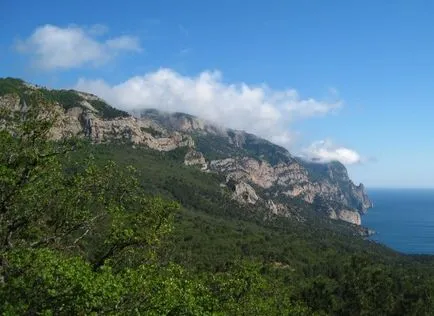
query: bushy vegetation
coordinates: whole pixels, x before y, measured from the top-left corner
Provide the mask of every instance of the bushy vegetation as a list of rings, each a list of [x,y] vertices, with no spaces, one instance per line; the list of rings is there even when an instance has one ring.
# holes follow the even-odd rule
[[[193,136],[193,137],[198,151],[202,152],[204,156],[207,160],[214,160],[227,158],[232,157],[238,157],[245,156],[247,152],[244,149],[235,147],[228,143],[228,141],[226,137],[218,135],[205,135],[197,134]]]
[[[71,139],[60,142],[50,142],[46,135],[56,117],[40,115],[42,106],[48,114],[51,105],[43,95],[33,95],[29,102],[32,106],[24,116],[1,110],[0,122],[7,124],[0,132],[0,312],[6,315],[36,314],[55,315],[112,314],[129,315],[364,315],[431,315],[433,311],[434,263],[431,257],[405,256],[357,236],[349,226],[321,218],[300,222],[295,218],[270,217],[265,209],[243,206],[232,200],[230,190],[219,185],[225,180],[221,175],[204,173],[183,165],[184,149],[163,153],[124,144],[90,145]],[[316,212],[301,203],[298,207],[300,212]]]
[[[152,136],[157,138],[162,136],[162,132],[159,131],[151,127],[142,127],[140,128],[142,132],[148,133],[152,135]]]
[[[289,161],[292,159],[286,149],[271,143],[263,139],[257,137],[251,134],[245,133],[243,136],[243,141],[237,145],[229,143],[227,136],[206,134],[204,135],[199,133],[193,136],[198,150],[201,151],[208,160],[222,159],[230,157],[238,157],[249,156],[260,160],[264,160],[268,162],[272,165],[276,165],[279,163],[284,163]],[[237,137],[234,131],[228,130],[228,136],[233,139]]]
[[[194,315],[267,312],[272,305],[267,303],[273,296],[264,296],[258,306],[257,296],[266,286],[257,266],[247,262],[236,262],[230,272],[194,274],[180,265],[166,260],[167,236],[173,230],[173,216],[179,212],[179,204],[165,199],[149,195],[139,181],[136,169],[85,153],[87,147],[72,139],[62,142],[52,142],[47,139],[48,133],[56,117],[43,95],[33,94],[29,101],[30,109],[24,113],[14,113],[2,108],[0,120],[4,126],[0,133],[0,298],[0,313],[8,315],[34,314],[57,315],[86,314],[101,314]],[[281,308],[303,312],[308,309],[288,303]],[[177,162],[177,155],[172,153],[167,158]]]
[[[274,144],[266,140],[260,138],[254,135],[246,133],[245,136],[245,143],[243,147],[250,155],[259,159],[264,160],[268,162],[272,165],[276,165],[280,163],[289,163],[292,159],[288,151],[284,148]]]
[[[127,112],[114,108],[103,101],[99,100],[91,100],[90,103],[98,112],[102,117],[107,119],[111,119],[119,117],[128,117],[129,115]]]
[[[14,78],[0,78],[0,96],[13,93],[21,95],[23,90],[25,86],[24,82],[22,80]]]

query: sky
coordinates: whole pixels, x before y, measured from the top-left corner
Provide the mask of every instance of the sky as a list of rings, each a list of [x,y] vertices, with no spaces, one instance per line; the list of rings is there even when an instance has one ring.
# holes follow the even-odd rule
[[[149,107],[194,114],[227,127],[246,130],[286,147],[293,154],[324,161],[338,160],[346,165],[351,178],[356,182],[363,182],[368,188],[389,187],[434,188],[434,32],[434,1],[426,1],[280,0],[237,0],[201,1],[197,0],[51,1],[0,0],[0,77],[17,77],[36,84],[54,88],[73,88],[97,94],[115,107],[131,110]]]

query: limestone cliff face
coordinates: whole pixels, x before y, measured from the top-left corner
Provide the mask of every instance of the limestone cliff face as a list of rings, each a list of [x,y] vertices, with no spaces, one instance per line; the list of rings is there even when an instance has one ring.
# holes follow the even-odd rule
[[[354,185],[351,181],[352,187],[351,185],[351,190],[354,200],[358,203],[362,213],[365,213],[368,209],[373,207],[373,203],[372,202],[369,198],[365,190],[365,188],[363,184],[361,182],[358,186]]]
[[[338,162],[334,162],[323,164],[309,162],[298,160],[300,164],[304,166],[308,172],[310,182],[316,182],[325,183],[339,189],[337,192],[339,196],[334,196],[333,200],[342,202],[342,204],[350,206],[356,209],[362,213],[366,212],[366,210],[372,207],[372,203],[367,195],[363,184],[356,185],[350,180],[345,166]]]
[[[363,185],[355,186],[348,177],[347,173],[339,173],[329,169],[329,175],[322,177],[318,177],[315,181],[312,177],[309,170],[296,160],[286,163],[280,163],[274,166],[267,162],[247,157],[241,158],[229,158],[211,161],[209,167],[211,170],[227,174],[234,180],[248,183],[252,183],[264,189],[267,189],[273,192],[275,196],[282,194],[287,196],[300,198],[309,203],[313,203],[315,198],[319,197],[324,201],[328,200],[340,203],[343,209],[336,209],[330,216],[330,218],[343,220],[355,224],[360,225],[361,221],[359,212],[365,212],[367,208],[371,207],[371,203],[364,191]]]
[[[242,203],[253,205],[260,203],[268,208],[272,214],[288,216],[291,206],[280,203],[278,198],[300,199],[313,205],[320,199],[325,207],[323,212],[332,219],[342,220],[358,225],[362,224],[360,214],[366,212],[372,205],[362,184],[357,186],[350,180],[344,166],[337,162],[326,164],[308,162],[292,156],[286,149],[246,132],[226,129],[190,115],[179,113],[165,113],[154,110],[139,111],[133,116],[113,108],[94,95],[68,90],[58,93],[54,90],[40,90],[57,100],[55,109],[60,117],[59,123],[52,129],[52,139],[58,139],[70,135],[89,138],[93,143],[103,143],[119,141],[145,146],[160,151],[169,151],[181,147],[189,147],[183,163],[189,166],[198,166],[204,171],[224,174],[227,179],[226,185],[232,190],[234,199]],[[23,106],[23,102],[19,95],[32,93],[40,88],[23,84],[16,88],[20,92],[0,95],[0,106],[19,111]],[[260,195],[254,188],[260,189]],[[66,93],[69,98],[63,98]]]
[[[74,107],[64,111],[59,103],[55,108],[59,115],[58,122],[51,131],[51,137],[57,140],[67,135],[82,137],[86,137],[97,143],[112,142],[116,140],[130,142],[134,144],[143,145],[156,150],[163,151],[169,151],[181,147],[194,147],[194,142],[190,136],[178,132],[168,133],[159,127],[160,132],[158,136],[152,135],[150,131],[153,127],[152,122],[135,118],[131,116],[111,119],[106,119],[102,118],[96,114],[81,107]],[[18,110],[23,106],[20,103],[20,98],[16,95],[8,95],[0,98],[0,105],[11,109]]]
[[[241,181],[241,182],[236,183],[234,189],[234,193],[233,195],[235,199],[242,203],[254,204],[258,201],[259,197],[257,195],[255,191],[250,185],[246,183]]]
[[[186,154],[184,158],[184,164],[188,166],[198,166],[202,169],[201,170],[205,171],[208,169],[208,165],[202,153],[198,152],[191,148],[190,148],[188,152]]]
[[[183,146],[193,147],[194,143],[191,137],[177,132],[168,134],[163,129],[155,130],[158,136],[151,131],[154,131],[151,123],[145,120],[141,120],[131,116],[127,117],[122,117],[108,120],[99,117],[92,113],[84,113],[82,109],[78,108],[72,108],[64,114],[69,124],[61,127],[65,129],[73,129],[77,136],[83,135],[88,137],[93,141],[97,143],[108,142],[116,140],[125,141],[140,145],[144,145],[153,149],[161,151],[169,151]]]
[[[361,225],[361,217],[360,213],[353,211],[355,210],[340,209],[336,211],[332,209],[331,211],[330,209],[329,218],[338,220],[337,219],[357,225]]]

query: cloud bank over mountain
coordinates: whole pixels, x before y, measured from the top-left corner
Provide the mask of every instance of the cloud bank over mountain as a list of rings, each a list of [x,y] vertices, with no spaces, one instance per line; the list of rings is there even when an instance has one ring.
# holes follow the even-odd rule
[[[362,162],[362,158],[359,153],[346,147],[340,146],[335,145],[332,141],[328,140],[323,140],[319,141],[316,141],[306,148],[303,149],[302,152],[303,157],[309,160],[320,162],[340,161],[342,163],[348,165],[357,164]]]
[[[298,119],[303,119],[315,116],[321,116],[339,109],[344,103],[338,99],[328,102],[311,98],[302,98],[295,89],[275,90],[266,85],[250,85],[243,82],[235,83],[224,83],[222,73],[218,71],[204,71],[196,76],[185,76],[165,67],[153,72],[148,73],[142,76],[136,76],[116,85],[110,85],[102,79],[92,80],[80,78],[74,88],[96,94],[118,107],[128,111],[146,108],[155,108],[166,111],[173,111],[189,113],[231,128],[244,130],[253,133],[285,146],[291,146],[293,139],[293,134],[289,129],[291,122]]]

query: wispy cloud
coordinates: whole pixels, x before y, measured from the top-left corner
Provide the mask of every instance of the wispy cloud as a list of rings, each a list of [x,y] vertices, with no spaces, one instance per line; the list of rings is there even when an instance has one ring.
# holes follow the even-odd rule
[[[289,129],[291,121],[298,118],[306,118],[325,114],[341,107],[343,103],[340,99],[329,103],[311,98],[302,98],[295,89],[275,90],[264,84],[260,85],[249,85],[243,82],[235,83],[225,83],[222,74],[218,71],[205,71],[195,76],[184,76],[170,69],[161,69],[141,76],[135,76],[124,82],[112,86],[102,80],[96,80],[80,79],[76,85],[77,89],[94,93],[104,98],[112,104],[126,110],[153,108],[168,111],[186,112],[212,121],[226,127],[244,130],[251,132],[287,147],[293,143],[294,135]]]
[[[123,52],[140,52],[141,48],[138,37],[126,35],[101,40],[98,37],[107,33],[109,29],[103,25],[96,25],[89,27],[69,26],[64,28],[48,24],[37,28],[26,40],[21,40],[16,43],[16,48],[20,53],[28,54],[31,58],[33,65],[43,70],[64,69],[76,68],[87,65],[99,66],[107,62]]]
[[[348,165],[357,164],[363,162],[364,160],[359,153],[351,149],[342,146],[338,146],[334,144],[331,140],[321,140],[313,143],[308,147],[303,149],[301,154],[305,158],[312,161],[322,162],[339,161],[344,164]]]

